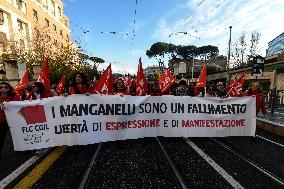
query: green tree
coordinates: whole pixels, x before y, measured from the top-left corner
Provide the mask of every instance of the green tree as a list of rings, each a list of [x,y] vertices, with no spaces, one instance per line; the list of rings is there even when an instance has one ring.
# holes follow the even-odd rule
[[[33,76],[32,67],[35,65],[42,65],[45,58],[48,58],[49,62],[49,70],[51,81],[51,83],[58,83],[63,73],[69,78],[77,71],[81,71],[89,75],[89,72],[92,76],[97,69],[90,65],[87,61],[89,57],[84,52],[84,51],[78,43],[69,41],[67,38],[65,42],[59,42],[55,39],[51,39],[49,35],[49,31],[42,29],[40,33],[38,29],[37,31],[31,40],[26,40],[29,41],[26,47],[19,45],[18,41],[10,41],[5,44],[5,48],[4,52],[1,56],[2,60],[7,60],[12,59],[21,61],[26,63],[28,67],[30,72],[29,76]]]
[[[92,61],[94,65],[95,68],[97,69],[99,65],[105,62],[102,58],[96,57],[89,57],[88,59]]]

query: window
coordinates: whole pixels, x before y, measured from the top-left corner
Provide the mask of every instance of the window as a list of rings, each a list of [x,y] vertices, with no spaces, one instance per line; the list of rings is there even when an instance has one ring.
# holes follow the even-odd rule
[[[51,1],[51,11],[54,16],[55,16],[55,2],[52,0]]]
[[[23,30],[24,24],[24,23],[19,20],[17,20],[18,26],[18,30],[21,31]]]
[[[53,29],[55,33],[57,29],[56,26],[56,25],[53,24]]]
[[[38,21],[38,16],[37,11],[33,9],[33,16],[34,20]]]
[[[49,20],[45,18],[45,26],[48,27],[49,27]]]
[[[23,6],[23,4],[22,0],[16,0],[16,4],[18,9],[21,10],[22,10]]]
[[[61,29],[60,32],[61,37],[63,34]]]
[[[25,48],[25,44],[23,39],[20,39],[20,48],[23,49]]]
[[[62,8],[58,7],[58,16],[61,17],[62,16],[61,9]]]
[[[37,40],[40,38],[40,34],[39,29],[35,28],[35,36]]]
[[[0,25],[3,25],[4,23],[4,12],[0,10]]]
[[[47,0],[42,0],[42,4],[44,8],[48,9],[48,4]]]

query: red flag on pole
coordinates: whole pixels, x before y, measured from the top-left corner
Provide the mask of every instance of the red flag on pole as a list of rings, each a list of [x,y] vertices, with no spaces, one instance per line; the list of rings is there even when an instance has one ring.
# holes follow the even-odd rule
[[[245,76],[243,73],[240,78],[234,81],[234,82],[227,86],[228,95],[234,97],[239,96],[243,87],[245,80]]]
[[[160,77],[158,82],[160,86],[161,92],[163,93],[167,91],[171,85],[175,82],[175,78],[174,77],[168,68],[166,68]]]
[[[111,64],[109,64],[109,65],[100,78],[97,83],[94,89],[92,89],[92,93],[105,94],[112,94],[113,92],[113,86],[114,80],[112,75]]]
[[[37,81],[43,83],[43,84],[47,90],[50,90],[51,89],[50,82],[49,71],[48,58],[45,59],[45,60],[42,68]]]
[[[25,87],[26,89],[28,85],[28,69],[26,69],[26,71],[21,80],[15,87],[14,90],[18,95],[21,95],[22,91],[24,91]]]
[[[139,96],[145,96],[147,92],[147,84],[144,74],[142,66],[141,56],[139,59],[139,61],[137,74],[136,81],[136,95]]]
[[[64,93],[65,85],[65,76],[63,73],[61,79],[59,82],[56,89],[57,94],[60,95]]]
[[[200,75],[195,87],[194,88],[194,95],[196,95],[197,97],[199,89],[205,87],[206,87],[206,70],[207,64],[205,63],[202,70],[201,71]]]

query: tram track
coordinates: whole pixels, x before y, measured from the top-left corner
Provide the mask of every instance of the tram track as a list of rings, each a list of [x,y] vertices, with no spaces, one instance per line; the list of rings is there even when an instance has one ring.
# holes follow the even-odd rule
[[[81,181],[79,186],[78,189],[86,189],[88,186],[90,180],[90,176],[96,165],[96,161],[100,151],[102,147],[102,144],[104,143],[99,143],[97,147],[92,155],[89,163],[85,173],[84,174]]]
[[[265,188],[284,188],[283,181],[283,172],[281,160],[284,157],[281,153],[281,147],[272,143],[259,138],[249,137],[226,137],[224,138],[192,138],[191,140],[201,149],[207,154],[220,166],[236,179],[244,188],[256,188],[260,187]],[[272,152],[279,152],[277,154]]]
[[[244,155],[236,151],[232,148],[220,141],[216,139],[212,138],[209,139],[213,140],[216,143],[220,145],[222,147],[226,149],[242,159],[249,164],[255,168],[260,172],[265,175],[269,178],[278,183],[284,187],[284,179],[283,179],[266,169],[265,168]]]
[[[145,138],[143,139],[120,141],[104,143],[103,147],[97,149],[93,154],[89,165],[82,179],[79,189],[96,188],[102,188],[106,187],[111,188],[123,188],[127,187],[140,188],[181,188],[185,189],[187,188],[184,184],[181,179],[176,173],[177,173],[171,160],[167,157],[166,153],[163,149],[163,145],[159,143],[159,139],[151,138]]]
[[[201,138],[166,138],[162,137],[120,141],[101,143],[95,146],[89,146],[89,152],[83,156],[86,163],[82,164],[73,170],[80,170],[80,176],[78,181],[73,181],[65,188],[75,187],[74,182],[79,189],[113,187],[117,188],[138,187],[147,188],[151,187],[174,188],[197,188],[209,186],[215,188],[248,188],[252,186],[249,179],[252,175],[255,177],[251,182],[255,182],[260,186],[264,185],[273,187],[279,186],[284,188],[284,177],[276,171],[282,169],[271,169],[264,164],[260,164],[261,160],[257,161],[253,158],[246,155],[265,148],[269,152],[268,146],[276,150],[283,150],[283,145],[280,139],[274,141],[273,136],[269,137],[261,133],[257,133],[256,137]],[[63,186],[67,177],[59,179],[62,181],[49,181],[50,175],[55,173],[64,162],[69,162],[73,158],[64,157],[68,160],[60,160],[47,175],[43,176],[41,183],[37,183],[31,188],[40,188],[44,187],[55,186],[56,182]],[[37,152],[38,159],[28,160],[32,164],[28,166],[24,164],[19,167],[15,173],[22,169],[25,173],[37,165],[52,149]],[[12,185],[22,177],[18,175],[13,177],[3,179],[0,183],[0,188],[5,188]],[[70,150],[69,155],[76,153],[74,157],[79,158],[84,151],[83,149],[78,151],[79,148],[75,147],[74,150]],[[266,163],[269,165],[270,157],[262,156],[268,159]],[[242,149],[243,145],[248,148]],[[235,148],[240,145],[240,148]]]

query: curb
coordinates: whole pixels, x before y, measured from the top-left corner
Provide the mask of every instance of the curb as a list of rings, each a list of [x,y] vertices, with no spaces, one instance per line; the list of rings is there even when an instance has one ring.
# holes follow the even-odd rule
[[[270,121],[265,119],[257,118],[256,120],[256,124],[257,128],[263,130],[272,134],[280,136],[284,136],[284,124],[283,124],[276,122]]]

